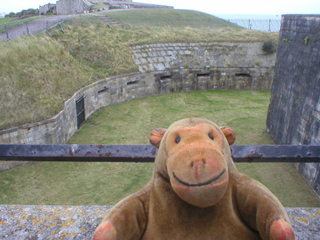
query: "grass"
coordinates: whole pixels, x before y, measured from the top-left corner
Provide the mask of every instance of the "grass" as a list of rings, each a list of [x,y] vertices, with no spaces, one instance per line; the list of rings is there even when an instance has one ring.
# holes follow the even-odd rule
[[[6,24],[10,22],[15,20],[17,18],[10,18],[6,17],[8,18],[0,18],[0,25]]]
[[[5,104],[0,104],[0,130],[50,118],[63,109],[63,103],[82,87],[104,78],[117,75],[138,71],[138,66],[133,62],[130,46],[154,43],[216,42],[256,42],[271,38],[277,40],[278,34],[250,30],[227,28],[222,24],[219,29],[195,28],[185,25],[178,28],[168,28],[165,22],[162,22],[162,27],[152,28],[143,27],[117,28],[110,27],[107,23],[91,16],[83,16],[66,20],[64,24],[65,33],[62,33],[59,27],[51,29],[52,39],[45,34],[39,34],[35,38],[27,37],[8,42],[0,41],[0,101]],[[181,14],[190,18],[194,16],[198,18],[202,14],[192,11],[170,11],[170,17],[175,16],[178,20]],[[125,11],[121,13],[133,12],[138,19],[140,10],[134,11]],[[204,23],[207,23],[208,15],[204,14]],[[150,17],[155,14],[150,10]]]
[[[27,23],[28,22],[34,21],[38,19],[44,17],[42,16],[32,16],[34,17],[22,18],[23,19],[17,18],[0,18],[0,33],[6,32],[5,31],[5,23],[7,26],[7,30],[10,30],[15,28],[19,26]]]
[[[196,11],[190,10],[184,10],[162,9],[143,9],[138,11],[136,10],[132,11],[118,12],[109,12],[105,14],[107,17],[111,17],[117,21],[125,24],[131,27],[141,28],[142,27],[149,27],[153,28],[158,27],[182,28],[187,27],[205,29],[203,28],[216,29],[228,29],[239,30],[243,28],[235,24],[226,21],[208,14]]]
[[[106,107],[93,114],[68,143],[73,144],[148,144],[148,137],[151,130],[155,128],[166,128],[176,120],[188,117],[203,117],[211,120],[222,126],[227,125],[235,130],[237,137],[236,144],[273,144],[265,133],[265,124],[270,95],[269,91],[200,91],[198,92],[176,93],[133,100],[128,102]],[[53,163],[41,162],[18,167],[0,174],[0,204],[27,204],[84,205],[113,205],[121,199],[141,188],[146,183],[150,180],[153,169],[153,163]],[[248,164],[240,163],[236,165],[240,171],[246,173],[265,184],[281,201],[287,207],[320,207],[320,201],[291,164],[275,163],[258,163]]]
[[[33,122],[43,120],[58,113],[63,107],[63,101],[72,96],[76,90],[94,81],[88,67],[75,60],[72,55],[61,46],[58,42],[46,37],[36,38],[27,38],[19,39],[13,42],[2,42],[0,46],[0,53],[2,61],[0,63],[1,72],[0,83],[0,99],[3,104],[0,105],[1,118],[0,123],[1,128],[14,126],[22,124],[26,122]]]

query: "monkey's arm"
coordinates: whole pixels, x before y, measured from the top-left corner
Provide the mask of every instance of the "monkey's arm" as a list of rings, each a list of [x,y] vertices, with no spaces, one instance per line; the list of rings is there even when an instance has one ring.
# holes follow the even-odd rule
[[[124,239],[129,240],[136,240],[141,239],[145,229],[147,222],[147,214],[145,210],[145,205],[148,200],[148,192],[145,187],[136,193],[129,196],[118,203],[109,213],[103,220],[96,230],[94,235],[93,240],[120,240]]]
[[[257,181],[243,174],[233,176],[236,182],[236,199],[239,212],[245,223],[253,229],[259,232],[260,236],[265,240],[292,240],[296,239],[288,216],[280,201],[263,185]]]

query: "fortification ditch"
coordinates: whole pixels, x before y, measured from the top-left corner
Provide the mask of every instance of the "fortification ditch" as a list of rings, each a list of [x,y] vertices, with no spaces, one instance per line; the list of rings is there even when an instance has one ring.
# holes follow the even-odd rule
[[[0,143],[21,144],[65,144],[88,117],[98,109],[112,104],[116,104],[133,99],[163,94],[201,90],[270,90],[273,77],[273,67],[275,55],[264,55],[261,49],[262,43],[239,43],[213,44],[205,43],[203,44],[158,44],[132,47],[133,57],[140,69],[140,73],[134,73],[108,78],[94,83],[81,89],[65,102],[63,110],[53,118],[40,122],[17,127],[0,131]],[[2,162],[0,164],[0,172],[17,165],[17,162]]]

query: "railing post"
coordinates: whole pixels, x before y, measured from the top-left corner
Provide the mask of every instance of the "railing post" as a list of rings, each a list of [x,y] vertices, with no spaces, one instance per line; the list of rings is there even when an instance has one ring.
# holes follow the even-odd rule
[[[52,36],[49,31],[48,22],[47,20],[46,22],[46,31],[49,36],[52,37]]]
[[[28,22],[26,22],[26,30],[28,35],[29,35]]]
[[[5,29],[7,37],[7,39],[11,40],[11,37],[10,39],[9,34],[7,28],[7,24],[5,24]]]
[[[27,34],[33,37],[35,37],[29,32],[28,23],[29,22],[26,22],[26,24]]]
[[[271,30],[271,19],[269,19],[269,33]]]
[[[64,34],[65,32],[63,28],[63,22],[65,21],[62,21],[60,25],[61,30]]]

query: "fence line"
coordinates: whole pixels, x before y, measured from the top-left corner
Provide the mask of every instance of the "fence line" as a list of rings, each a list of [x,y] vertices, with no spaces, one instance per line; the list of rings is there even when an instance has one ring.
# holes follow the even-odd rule
[[[151,28],[156,27],[165,26],[176,28],[188,26],[198,28],[215,28],[217,23],[211,19],[206,20],[198,19],[157,19],[155,21],[151,19],[143,17],[139,19],[129,19],[131,18],[122,19],[126,24],[130,26],[131,21],[135,21],[134,26],[146,27]],[[64,20],[63,19],[57,20],[53,20],[51,19],[46,21],[38,21],[36,26],[29,24],[28,21],[24,22],[20,22],[19,25],[15,23],[8,23],[0,25],[0,39],[6,40],[10,40],[24,33],[28,35],[31,35],[44,30],[50,35],[48,29],[52,26]],[[257,30],[263,31],[276,32],[280,30],[281,20],[272,19],[266,20],[239,19],[228,19],[228,21],[237,25],[248,29]],[[18,33],[12,31],[12,29],[19,29],[23,33],[18,34]],[[61,26],[61,30],[64,31],[62,27]]]
[[[213,19],[206,19],[208,20],[187,18],[175,19],[166,18],[158,19],[153,19],[141,17],[142,18],[122,18],[121,21],[125,24],[130,26],[149,27],[147,28],[160,27],[166,26],[169,28],[171,27],[176,28],[188,26],[198,28],[213,28],[217,27],[217,22]],[[228,21],[242,27],[255,30],[274,32],[280,31],[281,21],[280,19],[263,19],[261,20],[257,19],[228,19]]]
[[[57,25],[57,24],[61,24],[65,19],[72,17],[72,15],[67,15],[69,16],[56,16],[45,18],[38,19],[33,21],[27,21],[19,22],[19,24],[11,22],[10,23],[2,24],[0,26],[0,40],[9,40],[26,35],[32,36],[33,35],[40,32],[45,31],[50,35],[49,33],[49,29]],[[62,26],[60,26],[61,31],[64,31]]]
[[[264,31],[275,32],[280,31],[281,21],[282,20],[272,19],[259,20],[253,19],[228,19],[229,22],[234,23],[240,26],[248,29]]]

